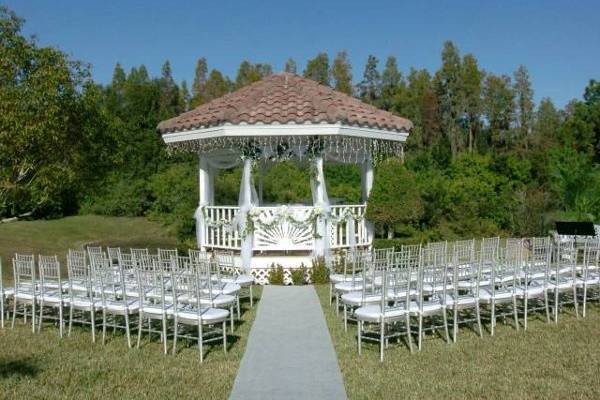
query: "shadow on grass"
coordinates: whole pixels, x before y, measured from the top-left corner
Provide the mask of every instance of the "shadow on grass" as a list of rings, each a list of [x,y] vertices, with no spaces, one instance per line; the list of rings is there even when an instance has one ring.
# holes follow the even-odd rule
[[[10,378],[14,376],[17,377],[35,377],[41,369],[30,359],[23,359],[21,360],[0,360],[0,379]]]

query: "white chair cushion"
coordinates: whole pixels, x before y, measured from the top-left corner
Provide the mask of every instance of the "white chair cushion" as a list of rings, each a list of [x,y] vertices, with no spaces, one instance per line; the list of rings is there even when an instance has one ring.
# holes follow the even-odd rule
[[[101,301],[97,299],[91,300],[93,299],[82,297],[74,297],[73,299],[67,298],[65,299],[65,303],[72,306],[73,308],[83,310],[88,310],[93,307],[98,308],[101,306]]]
[[[352,306],[360,306],[365,304],[376,303],[381,301],[381,295],[376,294],[366,295],[363,300],[363,294],[360,290],[355,292],[352,292],[343,294],[341,298],[342,303]]]
[[[472,296],[466,296],[468,295],[462,296],[460,295],[456,297],[452,294],[447,294],[445,300],[445,305],[449,307],[453,307],[456,303],[459,307],[464,306],[473,306],[478,303],[478,299],[477,299]]]
[[[397,319],[407,314],[407,310],[403,307],[398,307],[390,308],[386,309],[384,314],[382,315],[381,305],[367,305],[357,309],[355,312],[356,318],[359,320],[369,322],[380,322],[383,315],[386,321]]]
[[[512,289],[495,289],[494,295],[495,301],[504,300],[508,300],[512,299],[513,295]],[[492,301],[492,292],[491,288],[480,288],[479,296],[480,300],[488,301]]]
[[[139,310],[140,305],[138,300],[130,300],[126,303],[122,301],[107,301],[106,304],[102,304],[103,308],[110,312],[123,313],[127,310],[131,313]]]
[[[252,276],[246,275],[240,275],[236,277],[224,277],[222,278],[222,282],[227,283],[233,283],[238,285],[241,287],[246,287],[251,285],[254,283],[254,279]]]
[[[360,276],[355,276],[353,279],[352,275],[335,274],[331,274],[329,278],[331,283],[336,284],[336,283],[356,281],[362,281],[362,277]]]
[[[362,282],[342,282],[335,284],[334,289],[339,292],[346,293],[355,291],[359,291],[363,289],[363,285]]]
[[[206,308],[206,309],[201,310],[202,323],[207,324],[211,324],[221,322],[225,320],[229,317],[229,311],[223,309],[217,308]],[[197,311],[189,308],[185,308],[177,310],[172,309],[168,314],[176,314],[179,321],[182,322],[196,325],[198,320],[198,315]]]
[[[420,307],[419,308],[419,303],[415,301],[411,301],[409,308],[410,314],[417,315],[421,313],[424,315],[439,313],[440,311],[445,310],[446,306],[438,301],[430,300],[432,301],[424,301],[422,305],[422,312]]]

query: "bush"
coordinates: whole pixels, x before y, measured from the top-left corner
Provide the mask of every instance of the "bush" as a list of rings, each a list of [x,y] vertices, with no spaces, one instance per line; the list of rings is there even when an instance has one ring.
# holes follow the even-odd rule
[[[320,257],[313,259],[312,264],[312,280],[311,278],[313,284],[324,284],[329,283],[329,270],[325,263],[324,257]]]
[[[284,272],[283,267],[279,264],[275,265],[275,263],[274,262],[271,266],[268,276],[269,276],[269,284],[274,285],[283,285],[284,283]]]
[[[305,285],[306,267],[302,263],[300,267],[301,268],[293,269],[291,271],[291,278],[294,285]]]

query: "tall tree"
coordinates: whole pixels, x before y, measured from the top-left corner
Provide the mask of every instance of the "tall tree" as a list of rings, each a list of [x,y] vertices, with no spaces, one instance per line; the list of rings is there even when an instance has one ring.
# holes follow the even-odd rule
[[[287,59],[285,64],[284,71],[288,73],[297,74],[297,65],[296,61],[292,58],[291,57]]]
[[[333,79],[334,88],[339,91],[347,94],[352,95],[353,88],[352,81],[352,76],[351,65],[349,61],[347,52],[344,50],[338,53],[335,58],[332,65],[331,70],[331,76]]]
[[[475,141],[475,136],[480,127],[481,121],[482,99],[481,100],[483,72],[478,67],[477,61],[473,55],[468,54],[463,57],[462,68],[462,85],[464,113],[463,122],[468,132],[468,149],[472,154]]]
[[[510,77],[505,75],[499,76],[488,74],[485,80],[483,99],[484,112],[489,128],[491,144],[497,147],[511,145],[511,125],[514,120],[515,107],[514,102],[514,93],[512,89],[511,81]]]
[[[180,95],[180,104],[182,105],[183,111],[188,111],[190,108],[190,104],[191,96],[187,86],[187,81],[183,80],[180,87],[179,91]]]
[[[160,92],[159,103],[159,117],[162,119],[170,118],[180,113],[183,108],[180,100],[179,89],[172,76],[172,72],[170,62],[167,60],[163,65],[161,69],[161,77],[158,82]]]
[[[518,131],[518,140],[522,142],[527,150],[529,145],[533,122],[534,110],[533,91],[529,76],[528,69],[521,64],[514,73],[514,82],[513,87],[516,103],[516,119]]]
[[[194,79],[192,85],[191,97],[190,107],[193,108],[205,102],[203,98],[204,87],[208,78],[208,66],[206,58],[202,57],[203,58],[198,59],[195,70]]]
[[[536,113],[535,114],[535,121],[533,127],[531,144],[535,148],[545,149],[552,145],[556,144],[559,128],[561,124],[561,117],[560,113],[549,98],[545,98],[541,100]]]
[[[460,125],[460,121],[464,114],[464,101],[462,93],[462,68],[460,55],[458,49],[451,41],[446,41],[442,51],[442,65],[435,75],[435,89],[438,97],[442,128],[444,134],[449,140],[453,157],[455,157],[464,147],[464,140],[462,127]]]
[[[381,92],[381,77],[378,68],[378,60],[374,55],[369,55],[365,67],[362,81],[358,84],[359,97],[364,101],[371,104],[375,104],[379,99]]]
[[[272,73],[272,67],[267,64],[253,64],[245,60],[240,65],[237,72],[235,84],[236,88],[240,88],[260,80]]]
[[[309,60],[303,74],[304,77],[311,79],[321,84],[330,86],[329,65],[329,59],[327,53],[320,53],[313,59]]]
[[[388,110],[392,108],[394,102],[394,98],[401,86],[405,86],[402,79],[402,75],[398,69],[396,58],[392,56],[389,56],[386,61],[385,67],[381,77],[381,97],[378,106],[383,109]]]
[[[223,96],[231,90],[232,84],[228,78],[224,77],[220,71],[213,69],[210,73],[207,81],[205,85],[204,96],[207,102],[219,97]]]

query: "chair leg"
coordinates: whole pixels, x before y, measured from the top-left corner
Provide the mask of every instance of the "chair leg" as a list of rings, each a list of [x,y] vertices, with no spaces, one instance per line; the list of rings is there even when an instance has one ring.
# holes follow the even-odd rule
[[[223,321],[223,330],[222,328],[223,334],[223,344],[224,352],[226,355],[227,351],[227,343],[226,326],[226,321]]]
[[[166,356],[167,353],[167,322],[166,317],[164,314],[162,317],[162,325],[163,345],[163,351]]]
[[[577,287],[574,283],[573,285],[573,293],[575,312],[576,314],[576,318],[579,318],[578,307],[577,291]]]
[[[382,320],[381,319],[380,326],[380,362],[383,362],[384,354],[384,348],[385,344],[384,342],[385,322]]]
[[[235,332],[234,331],[234,314],[233,305],[231,305],[230,310],[230,317],[231,333]],[[238,299],[238,303],[239,305],[239,301]]]
[[[13,312],[11,325],[11,329],[14,329],[17,306],[17,302],[16,299],[13,299]]]
[[[344,318],[344,331],[347,332],[347,306],[344,302],[343,316]]]
[[[494,336],[494,331],[496,323],[495,308],[495,303],[496,302],[492,301],[491,306],[491,324],[490,335],[493,336]]]
[[[59,335],[61,339],[63,336],[63,307],[62,302],[59,306]]]
[[[198,325],[198,341],[199,353],[200,363],[203,363],[203,338],[202,325],[201,321]]]
[[[339,296],[337,292],[335,294],[335,302],[336,310],[336,314],[339,315]]]
[[[172,354],[176,354],[177,335],[178,331],[178,323],[177,318],[175,315],[174,322],[174,336],[173,343]]]
[[[457,340],[458,322],[458,307],[456,304],[453,309],[453,341],[455,344]]]
[[[446,309],[444,309],[442,314],[443,318],[444,327],[446,342],[449,343],[450,343],[449,329],[448,327],[447,318],[447,314]]]
[[[332,304],[333,289],[333,285],[330,281],[329,289],[329,293],[330,307]]]
[[[96,342],[95,321],[95,309],[92,307],[91,311],[90,309],[91,324],[92,342],[94,343]],[[70,321],[69,331],[71,329],[71,325],[72,319]],[[72,316],[72,308],[71,310],[71,318]]]
[[[32,302],[32,317],[31,315],[32,323],[32,332],[35,333],[35,325],[36,323],[35,318],[35,314],[36,310],[35,309],[36,305],[36,301],[35,298]]]
[[[69,320],[67,336],[70,337],[71,335],[72,330],[73,312],[73,306],[71,305],[69,309]],[[93,325],[93,322],[92,323]]]
[[[126,333],[128,348],[131,348],[131,339],[130,334],[129,319],[129,315],[127,311],[125,313],[125,323]],[[139,325],[141,325],[141,323],[143,322],[139,321]]]
[[[140,348],[141,337],[142,333],[142,325],[141,321],[143,321],[143,314],[141,310],[141,308],[139,314],[139,319],[140,323],[138,323],[138,331],[136,348]]]
[[[105,343],[106,333],[106,313],[104,309],[103,312],[103,319],[102,336],[102,345],[106,344]]]
[[[40,305],[38,327],[38,332],[41,332],[42,329],[43,313],[44,304],[42,300],[40,303]],[[32,321],[33,323],[33,318]],[[34,331],[35,333],[35,330]]]
[[[0,294],[0,326],[3,330],[4,326],[4,296],[1,292]]]
[[[549,301],[548,292],[546,291],[544,291],[544,295],[545,309],[547,319],[547,323],[550,323],[550,316],[549,305]]]
[[[513,311],[515,326],[516,330],[519,331],[518,313],[517,308],[517,301],[516,296],[513,296]]]
[[[524,331],[528,330],[527,329],[528,313],[528,298],[526,295],[523,300],[524,306]]]
[[[419,314],[418,333],[418,350],[421,351],[422,345],[423,332],[422,331],[423,320],[423,316],[420,312]]]
[[[240,320],[241,318],[240,301],[240,300],[239,296],[236,296],[237,310],[237,319]]]
[[[554,311],[554,319],[555,323],[558,323],[558,317],[559,299],[559,292],[556,288],[555,292]]]
[[[475,304],[476,310],[476,316],[479,334],[480,337],[483,337],[482,323],[481,322],[480,307],[479,302],[476,302],[476,306]]]
[[[407,312],[406,317],[406,321],[405,319],[406,324],[407,338],[409,346],[410,352],[413,353],[412,337],[410,323],[410,316]]]
[[[362,321],[359,320],[357,324],[357,338],[358,350],[358,354],[361,355],[362,345]]]
[[[588,285],[584,284],[583,289],[583,294],[582,313],[582,317],[585,318],[586,316],[586,310],[587,292],[587,286]]]

